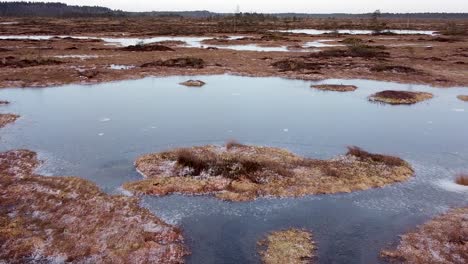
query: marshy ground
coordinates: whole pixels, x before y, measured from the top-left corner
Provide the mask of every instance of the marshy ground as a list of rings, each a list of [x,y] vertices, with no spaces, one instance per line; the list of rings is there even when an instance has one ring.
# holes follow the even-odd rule
[[[444,87],[468,84],[468,62],[467,35],[446,35],[445,26],[438,21],[426,20],[414,25],[414,29],[433,29],[440,35],[400,35],[385,33],[374,35],[353,35],[336,33],[319,35],[296,34],[289,32],[272,32],[285,28],[281,22],[253,28],[248,26],[240,27],[234,33],[230,27],[218,27],[210,22],[186,19],[181,21],[142,19],[121,21],[117,19],[100,19],[85,21],[78,19],[18,19],[15,24],[0,25],[3,35],[21,35],[1,40],[0,61],[0,87],[48,86],[72,83],[91,83],[154,76],[232,73],[247,76],[280,76],[290,78],[314,80],[332,78],[358,78],[427,84]],[[127,41],[149,38],[157,36],[184,36],[193,39],[199,38],[200,43],[192,47],[184,45],[183,41],[166,41],[136,45],[138,41]],[[315,26],[320,27],[320,19],[293,23],[300,28]],[[120,70],[108,69],[113,64],[135,66],[130,69]],[[365,28],[369,25],[354,20],[353,29]],[[128,47],[109,44],[120,40],[132,43]],[[48,35],[52,38],[24,39],[29,35]],[[388,27],[401,27],[400,21],[387,21]],[[261,48],[280,48],[265,52],[261,52]],[[255,47],[249,51],[242,48],[250,45]],[[337,27],[350,26],[344,22]],[[152,30],[144,32],[151,25]]]
[[[394,250],[386,250],[382,251],[381,255],[397,262],[421,264],[426,263],[462,264],[468,262],[468,207],[453,209],[446,213],[433,219],[417,228],[416,230],[405,234],[401,237],[400,245]]]
[[[159,153],[140,156],[135,163],[137,169],[146,179],[141,181],[125,184],[124,188],[139,194],[156,195],[165,195],[173,193],[180,193],[192,195],[213,194],[218,198],[233,201],[246,201],[266,196],[279,197],[296,197],[313,194],[320,194],[345,193],[379,187],[409,179],[413,174],[413,170],[409,164],[400,158],[377,154],[373,154],[356,147],[350,147],[345,155],[329,160],[320,160],[301,157],[282,149],[267,147],[249,146],[236,143],[228,143],[225,147],[217,146],[207,146],[177,149]]]
[[[113,196],[103,193],[94,183],[75,177],[47,177],[35,174],[34,171],[40,162],[34,152],[26,150],[17,150],[0,153],[0,260],[10,263],[27,263],[31,262],[50,263],[62,262],[85,263],[89,262],[100,263],[180,263],[188,252],[184,245],[184,241],[180,230],[163,222],[148,211],[139,207],[137,199],[123,196]]]

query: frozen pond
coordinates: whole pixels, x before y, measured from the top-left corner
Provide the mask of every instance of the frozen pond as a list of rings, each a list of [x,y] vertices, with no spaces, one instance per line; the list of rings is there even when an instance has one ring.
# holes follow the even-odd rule
[[[290,33],[315,35],[326,34],[337,32],[340,34],[364,35],[372,34],[374,32],[371,30],[335,30],[337,31],[330,30],[326,30],[306,29],[295,29],[291,30],[279,30],[276,32],[286,32]],[[405,35],[412,34],[435,35],[436,35],[436,31],[411,30],[385,30],[382,32],[387,32],[397,34]]]
[[[305,156],[325,158],[344,153],[347,145],[356,145],[370,151],[397,155],[409,161],[416,169],[416,176],[410,181],[383,188],[347,194],[312,196],[296,199],[265,199],[244,203],[223,202],[210,197],[186,197],[178,195],[159,198],[145,197],[142,204],[168,222],[182,226],[192,253],[187,259],[188,263],[257,263],[256,241],[270,231],[290,227],[307,228],[312,230],[318,246],[318,263],[379,263],[378,251],[398,241],[398,236],[448,208],[467,205],[468,190],[451,185],[456,172],[468,171],[468,104],[457,99],[457,95],[466,93],[468,88],[437,89],[426,86],[362,80],[330,80],[315,82],[274,78],[252,78],[225,75],[207,76],[149,78],[92,85],[70,85],[53,88],[0,89],[0,99],[11,101],[10,105],[0,107],[0,111],[19,114],[22,118],[1,130],[0,150],[25,148],[40,152],[40,158],[47,160],[40,172],[50,175],[76,175],[92,180],[107,192],[119,194],[122,183],[142,178],[134,171],[133,162],[140,155],[180,146],[219,144],[233,138],[243,143],[282,147]],[[434,99],[412,106],[390,106],[367,102],[369,94],[386,89],[428,91],[434,93]],[[322,92],[308,87],[317,83],[353,84],[360,88],[354,92],[348,93]],[[178,84],[189,79],[199,79],[208,83],[202,88],[188,88]]]

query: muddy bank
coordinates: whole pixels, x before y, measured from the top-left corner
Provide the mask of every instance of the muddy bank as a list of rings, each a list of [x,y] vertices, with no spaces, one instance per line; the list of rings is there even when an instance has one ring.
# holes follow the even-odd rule
[[[8,124],[15,122],[19,117],[18,115],[12,114],[0,114],[0,129]]]
[[[468,263],[468,207],[465,207],[452,210],[442,215],[437,217],[421,226],[414,231],[403,235],[399,245],[395,250],[385,250],[381,252],[382,256],[396,262],[413,263],[442,263],[447,264],[460,263]]]
[[[187,253],[180,230],[163,222],[148,211],[139,207],[137,198],[107,195],[91,182],[74,177],[46,177],[34,174],[34,169],[40,164],[35,153],[27,150],[15,150],[0,154],[0,262],[15,263],[42,262],[107,263],[181,263]]]
[[[394,105],[404,104],[405,105],[415,104],[419,102],[425,101],[433,98],[433,94],[426,92],[402,91],[385,90],[387,91],[382,91],[374,94],[369,97],[369,101],[383,103]]]
[[[296,229],[290,229],[288,230],[271,232],[265,239],[258,242],[258,246],[260,247],[259,253],[263,264],[279,264],[284,263],[299,264],[314,263],[312,260],[316,247],[312,239],[312,234],[308,231]]]
[[[395,157],[369,153],[355,147],[350,147],[347,154],[328,160],[320,160],[301,157],[282,149],[267,147],[249,146],[236,143],[228,143],[225,147],[212,145],[179,149],[141,156],[135,161],[136,168],[146,179],[125,184],[123,188],[139,194],[162,195],[177,193],[193,195],[202,195],[211,194],[220,199],[235,201],[246,201],[255,199],[259,197],[297,197],[312,194],[318,194],[345,193],[379,187],[409,179],[413,174],[413,170],[409,164],[400,158]]]

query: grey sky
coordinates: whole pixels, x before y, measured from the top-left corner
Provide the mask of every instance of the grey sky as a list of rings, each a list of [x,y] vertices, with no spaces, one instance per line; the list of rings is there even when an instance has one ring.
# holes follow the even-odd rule
[[[218,12],[233,12],[238,4],[242,12],[294,12],[317,13],[330,13],[334,12],[345,13],[356,13],[371,12],[379,8],[383,12],[468,12],[468,0],[53,0],[48,2],[62,2],[75,5],[97,5],[130,11],[148,11],[202,10],[206,10]]]

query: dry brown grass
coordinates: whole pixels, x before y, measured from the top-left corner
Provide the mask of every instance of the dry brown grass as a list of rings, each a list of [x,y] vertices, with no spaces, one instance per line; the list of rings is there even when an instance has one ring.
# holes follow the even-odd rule
[[[265,196],[286,197],[294,197],[315,194],[346,192],[368,189],[406,180],[413,175],[413,170],[409,164],[399,158],[367,152],[355,147],[350,148],[348,154],[329,160],[318,160],[297,156],[283,149],[243,145],[236,142],[229,142],[226,147],[216,146],[205,146],[177,149],[164,152],[140,156],[135,163],[137,168],[147,179],[125,184],[124,188],[134,192],[155,195],[164,195],[174,193],[197,194],[215,194],[218,198],[235,201],[245,201]]]
[[[468,186],[468,174],[459,174],[456,179],[455,182],[460,185]]]
[[[425,92],[403,91],[385,90],[387,91],[382,91],[374,94],[369,97],[369,101],[378,102],[390,104],[413,104],[433,98],[433,94]]]
[[[18,68],[22,68],[38,66],[51,65],[59,65],[64,63],[64,62],[57,60],[45,58],[35,59],[19,59],[15,57],[11,56],[9,56],[4,58],[0,58],[0,68],[5,67]]]
[[[450,264],[463,264],[468,263],[468,207],[451,210],[447,213],[437,217],[421,226],[414,231],[406,234],[401,237],[400,245],[394,250],[382,250],[381,256],[400,263],[404,263],[425,264],[429,263]]]
[[[349,92],[354,91],[358,88],[356,86],[352,85],[340,85],[328,84],[324,84],[322,85],[312,85],[311,87],[319,90],[328,91],[345,92]]]
[[[457,96],[458,99],[463,101],[468,102],[468,95],[461,95]]]
[[[0,153],[0,262],[5,263],[132,263],[182,263],[187,252],[183,244],[183,239],[180,230],[163,222],[148,211],[140,207],[138,199],[124,196],[113,196],[103,193],[94,183],[74,177],[43,177],[32,173],[39,163],[34,152],[23,150]]]
[[[194,68],[198,69],[202,68],[206,65],[205,64],[204,60],[200,58],[187,57],[183,57],[181,58],[177,58],[173,59],[165,60],[164,61],[160,60],[153,62],[143,64],[140,66],[144,68],[147,67],[165,67],[186,68]]]
[[[0,114],[0,129],[8,124],[15,122],[19,117],[18,115],[12,114]]]
[[[260,247],[259,253],[264,264],[282,264],[286,263],[291,264],[299,264],[312,263],[312,259],[314,255],[316,248],[315,244],[312,239],[312,234],[306,230],[292,229],[272,232],[264,239],[258,242],[258,246]]]
[[[190,80],[186,81],[179,84],[190,87],[201,87],[205,85],[206,83],[200,80]]]

